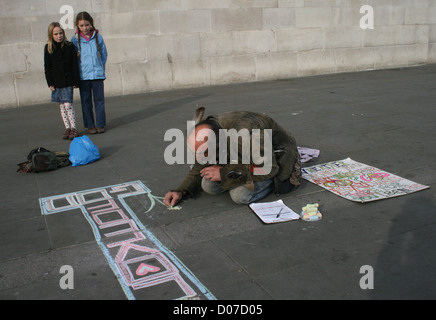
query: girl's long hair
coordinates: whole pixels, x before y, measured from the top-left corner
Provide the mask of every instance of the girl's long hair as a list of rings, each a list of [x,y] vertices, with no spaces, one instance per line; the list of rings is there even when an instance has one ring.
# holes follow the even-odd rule
[[[61,28],[62,31],[64,36],[62,41],[61,43],[61,47],[63,47],[65,45],[66,41],[66,37],[64,29],[61,27],[60,23],[56,22],[51,22],[48,28],[48,34],[47,49],[50,54],[54,53],[53,52],[54,45],[53,32],[54,28],[58,27]]]
[[[81,33],[78,26],[79,21],[84,20],[89,22],[94,32],[97,32],[96,28],[94,27],[94,23],[93,19],[89,13],[85,11],[81,12],[79,12],[76,17],[75,24],[77,32],[77,36],[79,49],[79,56],[80,54],[81,48],[80,37],[81,37],[80,33]],[[97,34],[96,34],[95,38],[97,47],[98,56],[100,56],[100,48],[99,46]]]

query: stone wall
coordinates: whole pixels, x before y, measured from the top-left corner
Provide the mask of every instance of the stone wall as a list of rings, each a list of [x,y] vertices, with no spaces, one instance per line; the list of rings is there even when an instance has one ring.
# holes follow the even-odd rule
[[[278,79],[333,73],[409,66],[436,62],[436,0],[60,0],[0,0],[0,92],[1,98],[0,107],[11,107],[48,102],[50,95],[45,81],[43,69],[43,48],[46,41],[47,28],[50,22],[59,21],[71,12],[59,12],[63,5],[71,6],[74,15],[81,11],[87,11],[94,17],[95,25],[104,37],[108,49],[107,78],[105,85],[106,96],[121,95],[181,88]],[[374,29],[362,29],[360,23],[368,12],[359,12],[363,5],[372,6],[374,15]],[[71,38],[75,30],[66,29],[67,37]]]

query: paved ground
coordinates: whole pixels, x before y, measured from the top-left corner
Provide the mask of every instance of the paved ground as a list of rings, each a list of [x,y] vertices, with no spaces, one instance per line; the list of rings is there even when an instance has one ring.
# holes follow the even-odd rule
[[[137,197],[129,206],[147,234],[156,241],[151,246],[163,244],[166,256],[174,263],[181,261],[192,288],[197,292],[205,289],[203,298],[232,299],[436,299],[436,212],[435,175],[436,141],[434,133],[436,116],[436,65],[411,68],[320,76],[278,81],[182,90],[107,98],[108,132],[90,137],[99,148],[102,159],[86,166],[62,168],[51,172],[32,174],[16,174],[17,163],[23,161],[31,149],[41,146],[53,151],[69,151],[69,142],[60,139],[63,129],[57,106],[53,104],[35,105],[0,111],[1,172],[0,259],[0,299],[127,299],[132,292],[136,299],[169,299],[175,287],[163,287],[156,291],[130,291],[121,285],[113,265],[97,239],[99,230],[93,229],[80,209],[43,216],[39,200],[58,195],[72,194],[76,196],[82,191],[139,181],[157,197],[176,187],[188,170],[188,165],[166,165],[163,154],[170,142],[164,141],[164,132],[171,128],[185,129],[196,105],[205,105],[207,114],[236,110],[266,112],[294,134],[299,145],[321,150],[320,157],[307,165],[319,164],[348,157],[432,187],[423,191],[400,197],[363,204],[351,202],[306,181],[298,190],[280,197],[288,206],[297,211],[307,203],[319,202],[325,219],[315,223],[295,221],[271,225],[264,225],[248,207],[234,205],[226,194],[214,197],[205,195],[183,202],[181,211],[168,211],[157,199],[155,205],[144,195]],[[359,273],[363,265],[372,266],[374,273],[374,289],[363,290],[359,285],[360,279],[370,273]],[[73,289],[61,289],[60,284],[69,273],[59,272],[63,264],[73,267]],[[157,269],[143,269],[143,274],[152,275]],[[76,102],[76,109],[81,123],[80,103]],[[272,194],[265,201],[277,200]]]

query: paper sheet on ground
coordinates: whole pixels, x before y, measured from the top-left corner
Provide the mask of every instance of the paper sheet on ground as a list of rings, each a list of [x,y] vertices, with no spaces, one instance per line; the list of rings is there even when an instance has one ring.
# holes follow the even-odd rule
[[[361,202],[366,202],[389,198],[404,195],[425,189],[429,187],[403,178],[371,166],[356,162],[349,158],[304,168],[302,168],[302,178],[318,185],[336,194],[349,200]]]
[[[268,224],[300,219],[300,216],[291,209],[284,204],[282,200],[279,200],[274,202],[258,203],[251,203],[249,206],[263,222]]]
[[[305,163],[310,161],[314,158],[315,158],[319,157],[320,151],[320,150],[305,147],[301,147],[297,146],[297,149],[299,153],[301,163]]]

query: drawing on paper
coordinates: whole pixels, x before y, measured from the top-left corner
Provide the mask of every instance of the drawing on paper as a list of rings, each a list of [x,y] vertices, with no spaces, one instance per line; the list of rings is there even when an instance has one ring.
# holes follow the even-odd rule
[[[215,298],[173,253],[166,248],[162,244],[139,220],[136,213],[144,213],[145,204],[150,206],[146,212],[151,211],[160,198],[152,195],[150,190],[140,181],[134,181],[121,184],[49,197],[40,199],[41,210],[43,215],[47,215],[75,210],[80,210],[90,225],[96,240],[118,280],[127,298],[132,300],[139,299],[205,299],[214,300]]]
[[[408,194],[428,188],[428,186],[422,185],[395,175],[371,166],[356,162],[349,158],[343,160],[326,163],[305,168],[302,168],[302,178],[318,185],[336,194],[349,200],[361,202],[366,202],[389,198]]]

